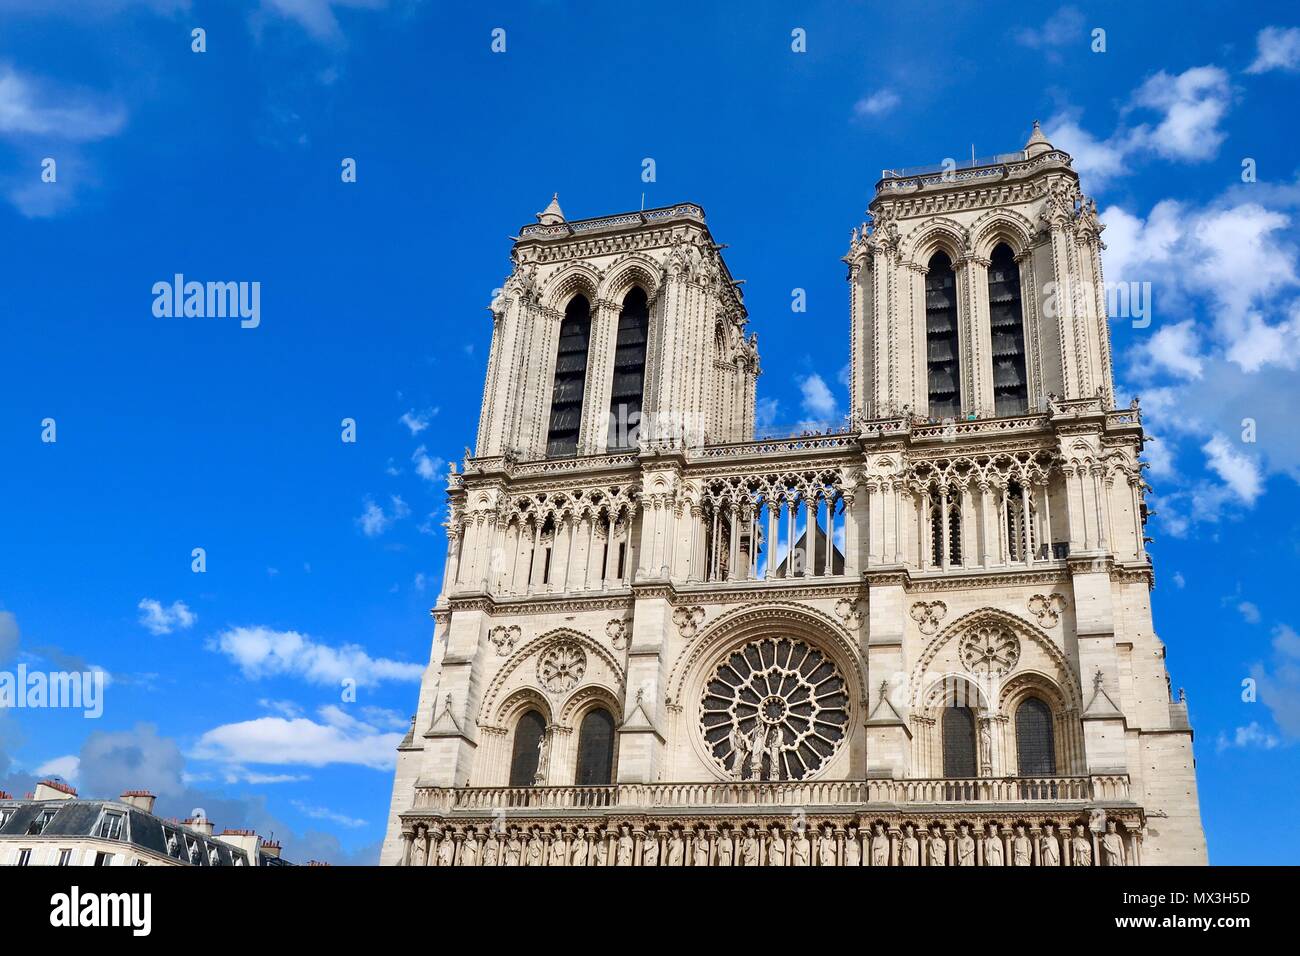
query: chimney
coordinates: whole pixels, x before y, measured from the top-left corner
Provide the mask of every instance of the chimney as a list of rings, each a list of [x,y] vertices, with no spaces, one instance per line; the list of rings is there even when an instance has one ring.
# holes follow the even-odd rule
[[[204,816],[197,816],[183,821],[185,825],[198,832],[206,836],[212,836],[213,832],[213,824]]]
[[[243,851],[249,866],[257,866],[257,854],[259,841],[253,829],[238,829],[226,828],[216,836],[217,840]]]
[[[6,791],[0,789],[0,800],[7,800],[12,799],[11,795]]]
[[[278,859],[280,857],[281,845],[279,841],[270,841],[264,840],[261,844],[261,852],[267,856]]]
[[[38,801],[47,800],[68,800],[77,798],[77,791],[67,784],[53,780],[46,780],[37,783],[33,798]]]
[[[124,791],[120,799],[131,806],[147,813],[153,813],[156,797],[152,792],[141,790]]]

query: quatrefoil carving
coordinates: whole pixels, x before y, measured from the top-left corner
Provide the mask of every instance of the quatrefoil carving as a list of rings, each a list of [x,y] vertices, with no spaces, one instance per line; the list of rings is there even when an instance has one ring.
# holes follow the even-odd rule
[[[705,610],[699,606],[679,607],[673,611],[672,618],[682,637],[688,640],[692,638],[697,634],[705,616]]]
[[[848,598],[841,598],[835,606],[835,614],[842,619],[851,630],[859,627],[863,618],[863,603],[858,600],[852,600]]]
[[[1059,623],[1060,615],[1068,606],[1066,599],[1059,592],[1048,595],[1036,594],[1030,597],[1027,605],[1028,609],[1037,619],[1041,627],[1050,628]]]
[[[606,633],[609,638],[614,649],[619,650],[623,649],[626,645],[628,638],[628,622],[621,619],[611,619],[606,626]]]
[[[496,646],[499,655],[504,656],[510,654],[522,633],[520,627],[516,625],[510,626],[500,626],[492,628],[489,634],[489,641]]]
[[[918,623],[919,629],[923,634],[931,635],[937,632],[940,622],[947,613],[947,606],[942,600],[932,602],[918,602],[913,605],[910,611],[911,618]]]

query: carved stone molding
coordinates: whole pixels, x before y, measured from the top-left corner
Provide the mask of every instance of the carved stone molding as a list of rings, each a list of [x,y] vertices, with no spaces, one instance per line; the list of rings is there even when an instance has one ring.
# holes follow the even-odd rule
[[[560,641],[547,648],[538,658],[538,678],[544,688],[552,694],[561,694],[570,690],[578,684],[586,673],[587,663],[586,654],[578,643],[573,641]]]
[[[930,635],[937,633],[940,623],[947,612],[947,605],[942,601],[935,601],[931,602],[917,602],[912,605],[910,612],[912,619],[917,622],[918,628],[923,634]]]

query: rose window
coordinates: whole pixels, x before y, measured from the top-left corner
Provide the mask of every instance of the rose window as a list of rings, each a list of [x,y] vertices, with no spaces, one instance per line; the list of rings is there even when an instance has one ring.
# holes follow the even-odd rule
[[[718,666],[706,685],[702,701],[701,728],[712,757],[735,780],[801,780],[814,774],[824,767],[844,740],[849,717],[849,700],[845,680],[824,653],[801,641],[788,638],[765,638],[749,643],[726,657]]]
[[[577,685],[585,673],[587,663],[585,653],[578,645],[570,643],[559,643],[547,649],[540,658],[538,664],[538,676],[543,686],[552,693],[564,693]]]
[[[991,674],[999,676],[1006,674],[1016,666],[1020,653],[1020,642],[1014,634],[1005,628],[996,626],[981,626],[970,631],[961,638],[959,652],[962,663],[970,672]]]

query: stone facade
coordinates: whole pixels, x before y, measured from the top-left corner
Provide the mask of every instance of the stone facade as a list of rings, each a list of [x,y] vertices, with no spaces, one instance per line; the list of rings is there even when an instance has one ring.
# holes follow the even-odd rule
[[[555,202],[517,237],[511,274],[492,306],[494,334],[476,451],[449,475],[449,552],[417,714],[400,749],[382,863],[409,865],[1100,865],[1206,862],[1185,702],[1174,701],[1150,610],[1152,567],[1144,547],[1141,410],[1114,408],[1096,207],[1081,194],[1070,160],[1037,132],[1022,151],[963,168],[886,174],[845,258],[850,286],[852,415],[841,431],[756,441],[753,392],[760,363],[741,297],[697,206],[687,205],[569,223]],[[580,294],[591,305],[577,454],[546,458],[558,342],[567,307]],[[642,291],[650,309],[639,435],[613,448],[607,412],[628,291]],[[946,307],[956,319],[951,375],[958,415],[933,414],[947,371],[935,371],[934,313]],[[932,280],[947,261],[952,274],[951,299]],[[613,741],[604,745],[595,712],[612,716]]]

